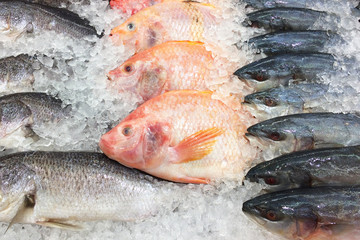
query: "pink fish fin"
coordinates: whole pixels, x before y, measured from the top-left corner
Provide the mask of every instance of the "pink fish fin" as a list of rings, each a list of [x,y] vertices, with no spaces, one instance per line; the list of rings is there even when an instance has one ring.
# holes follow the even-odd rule
[[[203,184],[209,184],[210,180],[205,178],[188,177],[181,177],[183,178],[179,178],[173,181],[176,181],[186,183]]]
[[[178,158],[172,163],[184,163],[192,161],[200,160],[207,155],[212,152],[214,144],[216,143],[216,137],[224,133],[224,130],[219,128],[215,127],[204,130],[199,131],[187,137],[181,141],[178,145],[173,148],[177,154]]]

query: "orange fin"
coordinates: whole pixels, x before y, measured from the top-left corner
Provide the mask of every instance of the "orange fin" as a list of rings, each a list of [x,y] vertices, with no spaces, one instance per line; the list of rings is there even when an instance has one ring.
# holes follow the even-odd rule
[[[174,181],[177,181],[185,183],[202,184],[209,184],[210,180],[205,178],[189,177],[181,177],[183,178],[179,178]]]
[[[187,137],[181,141],[178,145],[174,147],[178,157],[173,163],[184,163],[201,159],[207,155],[212,152],[214,144],[216,143],[216,137],[224,133],[224,130],[215,127],[208,129],[199,131]]]

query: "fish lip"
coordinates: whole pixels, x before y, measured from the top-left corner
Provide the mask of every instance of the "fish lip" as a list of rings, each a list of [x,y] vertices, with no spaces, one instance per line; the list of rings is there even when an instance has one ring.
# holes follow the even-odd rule
[[[248,137],[255,137],[257,136],[252,133],[248,131],[246,134],[245,132],[245,136]]]

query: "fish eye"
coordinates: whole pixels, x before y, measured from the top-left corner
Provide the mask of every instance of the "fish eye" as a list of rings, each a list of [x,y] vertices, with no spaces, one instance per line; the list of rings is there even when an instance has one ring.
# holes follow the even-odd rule
[[[257,73],[253,74],[252,78],[256,80],[261,82],[267,80],[267,77],[262,73]]]
[[[269,138],[275,141],[279,141],[282,140],[281,135],[279,132],[272,132],[269,134]]]
[[[264,180],[265,183],[269,185],[278,185],[279,183],[279,182],[276,177],[270,176],[269,177],[265,177]]]
[[[134,31],[135,29],[135,24],[131,22],[132,23],[130,23],[127,25],[127,29],[130,31]]]
[[[277,104],[276,101],[275,101],[272,99],[268,97],[265,97],[264,102],[266,106],[271,106],[269,107],[274,106],[278,105]]]
[[[128,66],[127,64],[124,68],[124,71],[128,73],[132,72],[133,68],[133,67],[130,63]]]
[[[266,218],[271,221],[277,221],[281,220],[281,218],[276,212],[272,210],[268,210],[265,215]]]
[[[132,128],[129,126],[125,127],[124,127],[122,131],[122,134],[125,136],[130,136],[132,133]]]

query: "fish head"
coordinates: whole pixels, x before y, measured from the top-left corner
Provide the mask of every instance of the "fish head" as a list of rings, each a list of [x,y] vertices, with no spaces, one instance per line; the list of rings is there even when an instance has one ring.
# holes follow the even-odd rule
[[[132,92],[141,96],[144,101],[148,100],[158,95],[162,92],[167,76],[166,72],[157,62],[153,60],[152,56],[143,52],[135,55],[120,66],[113,70],[108,73],[108,78],[110,82],[110,86],[113,87],[121,92],[122,91]]]
[[[249,65],[239,69],[234,73],[239,79],[240,80],[246,83],[249,87],[253,88],[258,91],[264,90],[276,87],[280,84],[279,83],[280,79],[275,78],[274,76],[276,76],[275,72],[273,69],[269,69],[261,66],[252,66],[252,64],[249,64]]]
[[[118,125],[107,133],[102,136],[99,144],[101,149],[108,157],[117,161],[126,166],[142,170],[156,168],[164,161],[170,140],[170,128],[166,123],[158,122],[143,116],[132,116],[137,114],[136,111],[131,114]]]
[[[119,45],[123,44],[127,46],[134,46],[136,51],[144,50],[154,46],[160,43],[161,35],[160,30],[163,30],[161,22],[158,15],[153,13],[152,9],[151,7],[142,10],[135,14],[129,18],[122,24],[116,27],[111,30],[110,36],[114,44]]]
[[[33,196],[35,193],[35,185],[34,181],[35,177],[35,173],[29,168],[25,165],[19,162],[18,159],[12,159],[12,157],[4,156],[0,161],[0,221],[8,221],[13,219],[20,207],[24,202],[26,196]]]
[[[268,140],[274,141],[276,142],[285,141],[289,137],[289,133],[284,129],[275,121],[272,121],[277,118],[273,118],[275,119],[270,119],[259,123],[252,126],[247,129],[248,133],[247,136],[253,136]]]
[[[249,170],[244,179],[253,182],[262,183],[264,190],[272,192],[292,188],[308,186],[310,179],[308,175],[300,169],[295,168],[295,167],[288,163],[287,158],[285,161],[278,159],[267,161],[260,163]]]
[[[32,122],[31,116],[32,114],[30,109],[25,104],[20,101],[15,100],[11,100],[9,101],[5,100],[1,102],[0,103],[0,137],[4,137],[10,134],[18,129],[23,126],[30,125]]]
[[[257,223],[263,227],[276,234],[283,236],[288,239],[304,239],[314,233],[317,227],[318,220],[316,214],[313,213],[311,205],[302,201],[301,196],[291,193],[291,191],[285,191],[281,192],[271,193],[259,196],[244,203],[242,209],[244,213]]]

